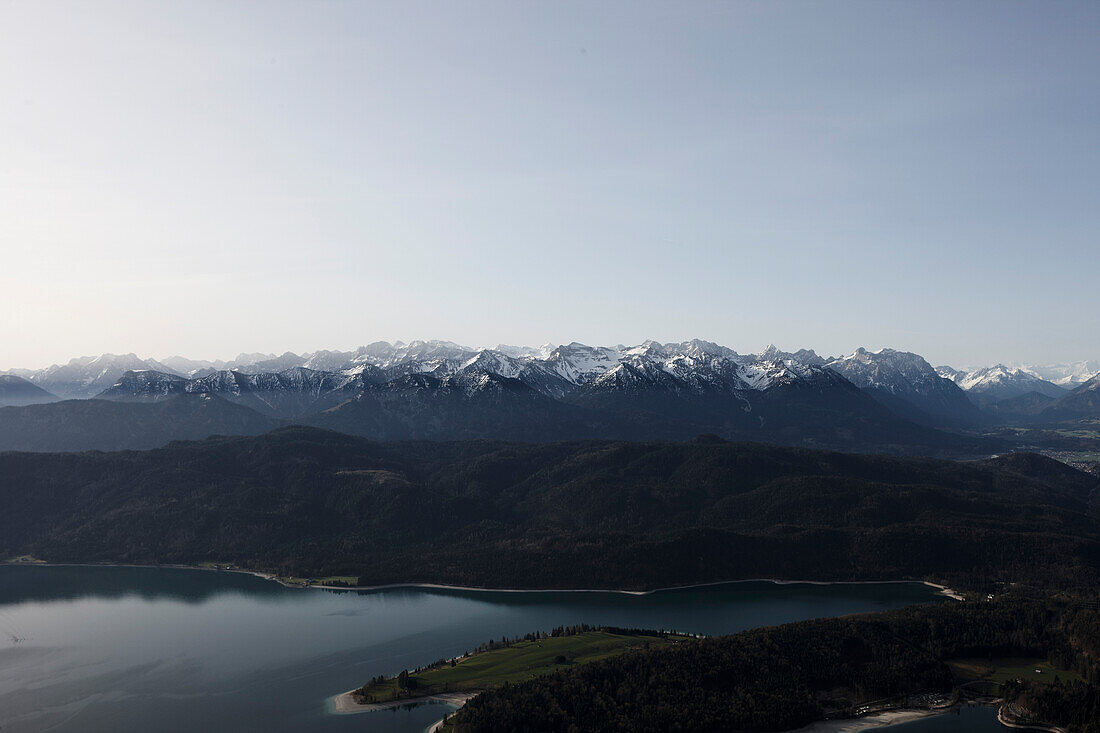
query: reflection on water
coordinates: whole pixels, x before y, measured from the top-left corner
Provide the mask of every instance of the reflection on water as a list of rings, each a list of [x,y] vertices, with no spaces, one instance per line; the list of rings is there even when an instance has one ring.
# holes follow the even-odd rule
[[[265,731],[421,731],[451,707],[439,704],[350,716],[328,715],[326,700],[379,674],[389,674],[464,652],[491,638],[582,623],[718,634],[800,619],[885,609],[935,599],[934,590],[918,584],[835,585],[743,583],[643,595],[557,592],[515,593],[403,588],[360,592],[289,589],[247,574],[149,568],[0,566],[0,728],[6,733],[17,731],[214,730]]]
[[[190,603],[199,603],[217,594],[240,589],[257,596],[275,596],[287,588],[248,574],[165,568],[89,566],[4,566],[0,579],[0,606],[25,601],[70,600],[85,597],[111,598],[138,597],[151,600],[161,598]]]

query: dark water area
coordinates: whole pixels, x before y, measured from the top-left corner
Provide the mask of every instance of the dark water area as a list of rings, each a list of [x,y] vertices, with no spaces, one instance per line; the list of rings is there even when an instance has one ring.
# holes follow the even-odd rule
[[[933,588],[912,583],[819,585],[748,582],[636,595],[599,592],[500,592],[405,588],[364,591],[295,590],[246,574],[160,568],[0,566],[0,732],[46,731],[209,730],[260,731],[422,731],[453,708],[440,704],[353,715],[332,715],[328,699],[380,674],[387,675],[462,653],[487,640],[580,623],[672,630],[713,635],[810,618],[883,610],[938,599]],[[928,720],[897,728],[906,732],[979,728],[915,728]]]

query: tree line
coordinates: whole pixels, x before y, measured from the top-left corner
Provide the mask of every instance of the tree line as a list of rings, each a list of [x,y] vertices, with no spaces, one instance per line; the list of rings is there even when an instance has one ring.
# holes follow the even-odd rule
[[[867,701],[891,700],[902,704],[912,695],[953,690],[954,678],[945,661],[961,657],[1025,656],[1047,658],[1081,673],[1087,683],[1050,690],[1032,685],[1010,687],[1011,696],[1041,719],[1055,721],[1081,733],[1095,731],[1089,726],[1100,679],[1100,660],[1090,653],[1100,641],[1096,631],[1100,613],[1069,601],[1039,602],[1012,598],[989,601],[916,606],[878,614],[801,622],[694,641],[663,649],[633,651],[477,696],[450,719],[456,733],[482,733],[522,730],[553,731],[780,731],[798,728],[823,718],[850,716]]]

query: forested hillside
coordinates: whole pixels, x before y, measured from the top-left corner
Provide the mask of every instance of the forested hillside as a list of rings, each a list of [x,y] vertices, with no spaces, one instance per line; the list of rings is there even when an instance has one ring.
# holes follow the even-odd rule
[[[987,582],[1008,578],[1088,584],[1100,569],[1100,537],[1090,507],[1099,479],[1040,456],[1021,454],[971,463],[844,454],[707,440],[684,443],[378,443],[315,429],[291,428],[252,438],[217,438],[142,452],[63,454],[0,454],[0,550],[8,556],[30,554],[53,561],[158,563],[231,562],[298,575],[357,575],[363,584],[415,581],[503,587],[601,587],[646,588],[755,577],[803,579],[891,579],[929,576]]]
[[[830,715],[849,716],[860,703],[888,698],[903,706],[910,694],[951,691],[956,681],[945,662],[960,657],[1018,657],[1046,659],[1087,679],[1100,677],[1100,666],[1093,654],[1100,639],[1100,614],[1077,603],[1000,600],[915,606],[885,613],[816,620],[765,628],[647,651],[635,651],[485,693],[468,702],[451,720],[455,733],[501,733],[518,730],[559,731],[779,731],[795,729]],[[1097,721],[1087,716],[1096,706],[1096,687],[1079,684],[1074,687],[1010,686],[1011,698],[1035,713],[1035,719],[1071,724],[1074,731],[1097,731]]]

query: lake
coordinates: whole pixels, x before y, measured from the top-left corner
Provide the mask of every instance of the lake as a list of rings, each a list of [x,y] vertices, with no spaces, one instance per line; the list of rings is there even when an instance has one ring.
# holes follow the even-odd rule
[[[327,700],[380,674],[387,675],[462,653],[487,640],[579,623],[672,630],[713,635],[804,619],[887,609],[937,599],[934,589],[916,583],[819,585],[748,582],[636,595],[600,592],[500,592],[402,588],[367,591],[295,590],[246,574],[182,569],[0,565],[0,729],[5,733],[28,731],[210,730],[419,732],[453,708],[442,704],[346,716],[330,714]],[[905,727],[904,732],[971,729]]]

